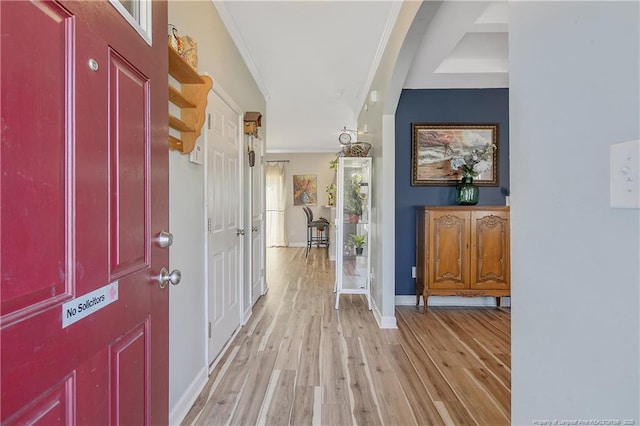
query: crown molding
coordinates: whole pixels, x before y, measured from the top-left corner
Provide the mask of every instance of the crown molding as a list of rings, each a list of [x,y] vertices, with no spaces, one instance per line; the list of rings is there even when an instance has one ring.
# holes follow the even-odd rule
[[[363,108],[367,100],[371,86],[384,53],[386,47],[401,9],[402,5],[402,2],[394,2],[392,5],[381,37],[373,60],[358,103],[355,110],[356,117]]]
[[[259,89],[266,100],[270,99],[270,94],[249,52],[231,15],[226,6],[224,1],[211,0],[214,6],[218,12],[226,28],[230,35],[256,83]]]

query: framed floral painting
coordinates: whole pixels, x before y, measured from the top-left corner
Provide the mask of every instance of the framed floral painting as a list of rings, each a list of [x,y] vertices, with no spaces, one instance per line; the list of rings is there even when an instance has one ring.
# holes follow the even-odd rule
[[[411,186],[452,186],[457,184],[463,176],[473,176],[473,183],[479,186],[498,186],[498,124],[450,124],[412,123],[412,171]]]
[[[300,206],[317,205],[317,175],[293,175],[293,200],[295,206]]]

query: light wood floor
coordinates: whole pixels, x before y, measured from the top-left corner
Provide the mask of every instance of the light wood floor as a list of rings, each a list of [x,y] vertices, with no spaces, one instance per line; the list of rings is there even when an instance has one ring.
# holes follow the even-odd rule
[[[334,310],[334,270],[323,249],[314,248],[306,259],[302,248],[275,248],[267,250],[268,293],[257,302],[251,319],[241,330],[217,364],[204,390],[182,424],[211,425],[343,425],[360,424],[383,425],[501,425],[510,423],[510,310],[491,308],[430,308],[427,316],[415,307],[397,307],[396,314],[399,328],[395,330],[380,330],[363,296],[342,296],[339,311]]]

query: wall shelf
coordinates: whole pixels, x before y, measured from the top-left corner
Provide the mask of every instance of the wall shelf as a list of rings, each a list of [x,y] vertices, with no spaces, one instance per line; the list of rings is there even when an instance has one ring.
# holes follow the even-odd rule
[[[170,135],[168,136],[170,149],[181,151],[183,150],[183,141]]]
[[[169,127],[180,132],[180,139],[170,135],[168,139],[169,149],[178,151],[185,155],[194,149],[196,140],[200,136],[202,125],[204,124],[208,93],[214,83],[209,76],[200,75],[187,63],[181,57],[172,47],[168,45],[169,73],[182,86],[178,89],[170,85],[168,87],[169,101],[181,109],[180,118],[170,115],[168,116]]]
[[[179,107],[184,108],[196,108],[196,105],[192,102],[184,97],[181,92],[172,86],[169,86],[169,101]]]
[[[182,83],[196,84],[200,84],[204,83],[202,77],[198,74],[196,70],[183,60],[175,49],[168,45],[169,69],[169,73],[175,78]]]
[[[180,119],[172,115],[168,115],[169,121],[169,127],[173,128],[181,132],[196,132],[193,128],[189,126]]]

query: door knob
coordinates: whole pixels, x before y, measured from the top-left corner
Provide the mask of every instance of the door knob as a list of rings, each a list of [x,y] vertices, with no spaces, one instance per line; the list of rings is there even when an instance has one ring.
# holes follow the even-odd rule
[[[169,273],[167,268],[164,267],[160,270],[160,274],[158,278],[160,288],[163,289],[167,286],[169,282],[174,285],[178,285],[181,281],[181,271],[176,269]]]
[[[169,232],[165,231],[161,231],[155,240],[157,243],[161,248],[165,248],[171,246],[173,243],[173,235]]]
[[[236,234],[237,236],[244,235],[245,235],[245,230],[243,229],[237,229]]]

